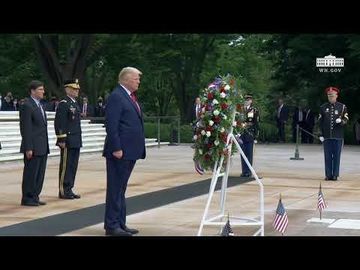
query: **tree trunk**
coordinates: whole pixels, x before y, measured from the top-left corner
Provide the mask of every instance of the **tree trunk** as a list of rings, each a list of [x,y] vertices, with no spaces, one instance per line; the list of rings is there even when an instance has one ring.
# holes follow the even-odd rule
[[[78,35],[74,38],[72,38],[70,43],[66,49],[66,59],[62,61],[60,60],[59,45],[59,35],[44,35],[40,34],[35,36],[34,41],[35,49],[42,69],[48,82],[50,88],[52,92],[59,96],[63,95],[63,81],[69,79],[79,78],[80,86],[85,86],[84,82],[86,66],[86,58],[90,48],[92,37],[90,34]],[[82,87],[81,91],[85,93],[88,91]]]

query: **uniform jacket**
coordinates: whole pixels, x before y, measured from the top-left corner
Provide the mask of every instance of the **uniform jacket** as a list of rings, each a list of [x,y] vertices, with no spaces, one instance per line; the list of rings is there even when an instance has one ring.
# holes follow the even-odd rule
[[[82,135],[80,114],[81,112],[79,104],[73,101],[67,95],[58,105],[56,112],[54,125],[55,127],[55,131],[57,138],[56,146],[60,143],[65,142],[67,148],[78,148],[82,147]]]
[[[253,142],[256,138],[258,136],[259,130],[259,124],[260,118],[258,109],[251,105],[248,109],[244,108],[244,121],[246,124],[245,129],[242,135],[241,136],[242,141],[245,142]]]
[[[332,104],[328,102],[320,106],[320,112],[319,119],[320,127],[322,135],[325,139],[332,139],[330,138],[339,139],[344,139],[344,126],[349,120],[346,106],[339,102]],[[341,123],[336,123],[337,118],[341,119]]]

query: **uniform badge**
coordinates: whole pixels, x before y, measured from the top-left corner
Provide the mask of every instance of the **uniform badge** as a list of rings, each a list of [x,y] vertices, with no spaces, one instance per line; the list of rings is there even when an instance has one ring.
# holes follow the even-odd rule
[[[338,110],[335,110],[335,113],[336,115],[339,114]]]

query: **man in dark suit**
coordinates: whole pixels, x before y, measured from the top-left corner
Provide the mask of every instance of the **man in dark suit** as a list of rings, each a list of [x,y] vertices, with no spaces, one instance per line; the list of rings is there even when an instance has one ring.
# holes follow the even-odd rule
[[[59,171],[59,198],[64,199],[79,199],[81,195],[75,194],[72,190],[74,185],[78,164],[80,152],[80,148],[82,147],[82,137],[80,113],[81,113],[80,107],[76,100],[79,94],[80,86],[77,79],[75,80],[68,80],[64,82],[64,85],[66,96],[58,105],[56,112],[54,124],[57,137],[56,145],[60,147],[61,153]]]
[[[299,140],[301,135],[301,142],[304,143],[305,141],[304,133],[300,128],[304,128],[305,124],[305,112],[303,108],[302,104],[298,104],[300,105],[296,106],[294,111],[292,125],[292,137],[293,143],[296,143],[297,135],[297,125],[299,125],[299,138]]]
[[[103,156],[106,157],[107,179],[106,205],[104,227],[106,231],[106,235],[123,236],[130,236],[139,232],[135,229],[131,229],[126,226],[126,209],[125,194],[128,181],[137,159],[144,159],[146,155],[143,119],[143,115],[135,94],[139,86],[141,73],[138,69],[131,67],[127,67],[122,69],[119,75],[119,84],[112,92],[107,100],[105,119],[106,130],[107,134],[104,147]]]
[[[287,119],[288,121],[289,112],[288,107],[284,104],[283,99],[279,99],[278,101],[279,105],[277,108],[276,117],[277,124],[279,135],[279,142],[285,142],[285,126]]]
[[[44,95],[44,85],[42,82],[34,80],[29,85],[29,90],[30,98],[28,98],[21,108],[20,113],[20,131],[22,138],[20,152],[24,154],[24,167],[22,183],[22,196],[21,205],[34,206],[44,205],[47,203],[40,201],[39,196],[42,190],[45,173],[47,158],[49,151],[47,124],[47,120],[45,112],[40,102]]]
[[[305,111],[305,118],[304,129],[310,133],[312,134],[314,130],[315,122],[315,115],[313,111],[309,108],[308,107]],[[304,142],[312,144],[314,140],[314,137],[304,132],[304,136],[305,138]]]
[[[94,107],[90,104],[88,103],[88,99],[87,97],[83,97],[82,103],[81,106],[81,115],[83,118],[86,117],[93,117],[95,113]]]

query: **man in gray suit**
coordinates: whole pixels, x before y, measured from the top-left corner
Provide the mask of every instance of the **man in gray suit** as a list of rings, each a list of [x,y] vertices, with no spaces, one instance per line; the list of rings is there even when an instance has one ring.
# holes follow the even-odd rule
[[[20,130],[22,138],[20,152],[24,154],[24,167],[22,183],[22,196],[21,205],[34,206],[44,205],[47,203],[40,201],[39,196],[42,190],[45,173],[47,158],[49,151],[47,124],[47,120],[45,112],[40,102],[43,98],[45,92],[43,83],[39,81],[33,80],[29,85],[28,89],[30,96],[22,106],[20,112]]]

